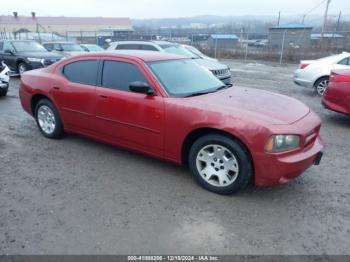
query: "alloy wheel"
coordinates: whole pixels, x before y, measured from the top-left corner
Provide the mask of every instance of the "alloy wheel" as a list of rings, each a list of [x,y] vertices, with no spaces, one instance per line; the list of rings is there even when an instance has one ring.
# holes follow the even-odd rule
[[[197,170],[201,177],[209,184],[216,187],[225,187],[229,186],[235,182],[238,176],[239,172],[239,165],[237,159],[233,153],[227,148],[221,145],[215,144],[210,144],[202,148],[198,153],[196,159],[196,164]]]
[[[54,131],[56,126],[56,121],[55,116],[52,110],[48,106],[44,105],[40,106],[37,112],[37,117],[39,125],[43,132],[47,134],[47,135],[51,135]]]
[[[329,80],[328,79],[324,79],[326,80],[322,80],[321,83],[320,81],[316,88],[317,93],[321,96],[323,96],[325,91],[326,91],[327,87],[329,83]]]

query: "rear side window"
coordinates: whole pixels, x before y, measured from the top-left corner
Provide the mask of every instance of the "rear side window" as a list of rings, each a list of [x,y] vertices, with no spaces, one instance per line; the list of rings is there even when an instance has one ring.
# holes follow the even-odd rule
[[[103,67],[102,82],[102,86],[108,88],[121,90],[125,91],[129,91],[129,84],[135,81],[139,81],[148,83],[145,77],[138,67],[132,64],[128,63],[113,61],[105,61]]]
[[[350,58],[346,58],[342,60],[337,64],[347,65],[350,65]]]
[[[63,73],[68,80],[75,83],[79,83],[89,85],[96,85],[97,81],[97,78],[99,62],[98,60],[86,60],[82,61],[79,61],[68,64],[63,68]]]
[[[143,50],[154,51],[158,51],[154,46],[150,45],[141,45],[141,49]]]
[[[115,48],[118,50],[141,50],[141,48],[139,44],[120,44]]]

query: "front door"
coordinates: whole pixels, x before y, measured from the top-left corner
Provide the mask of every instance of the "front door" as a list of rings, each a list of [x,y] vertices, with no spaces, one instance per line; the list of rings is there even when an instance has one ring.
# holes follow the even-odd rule
[[[162,96],[150,96],[129,91],[129,87],[130,83],[136,81],[149,82],[140,68],[135,64],[117,61],[105,61],[103,67],[101,79],[101,85],[96,90],[97,100],[96,109],[97,127],[99,132],[127,146],[131,146],[140,150],[151,152],[160,152],[163,148],[164,101]]]

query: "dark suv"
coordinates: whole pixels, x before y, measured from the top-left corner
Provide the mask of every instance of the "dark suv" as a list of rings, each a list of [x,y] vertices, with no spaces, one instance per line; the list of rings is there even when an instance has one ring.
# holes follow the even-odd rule
[[[11,71],[16,73],[21,74],[28,70],[46,67],[62,59],[64,57],[61,55],[52,53],[48,51],[41,45],[37,42],[32,40],[2,40],[0,43],[0,61],[3,61],[7,64]]]

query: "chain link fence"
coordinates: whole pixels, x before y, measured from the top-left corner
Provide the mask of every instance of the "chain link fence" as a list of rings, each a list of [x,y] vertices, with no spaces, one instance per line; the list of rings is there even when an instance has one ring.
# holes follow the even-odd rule
[[[163,40],[185,44],[194,46],[207,55],[220,59],[231,59],[256,60],[271,61],[281,63],[297,63],[301,60],[315,59],[345,51],[350,52],[350,31],[334,32],[316,33],[309,30],[279,30],[265,33],[243,33],[241,32],[226,34],[211,35],[207,34],[167,34],[127,32],[75,31],[68,31],[63,35],[55,33],[50,33],[18,32],[19,33],[0,32],[0,39],[35,40],[41,43],[51,41],[71,41],[79,43],[86,43],[97,44],[104,47],[108,47],[108,42],[113,41],[141,40],[145,41],[158,40]]]

